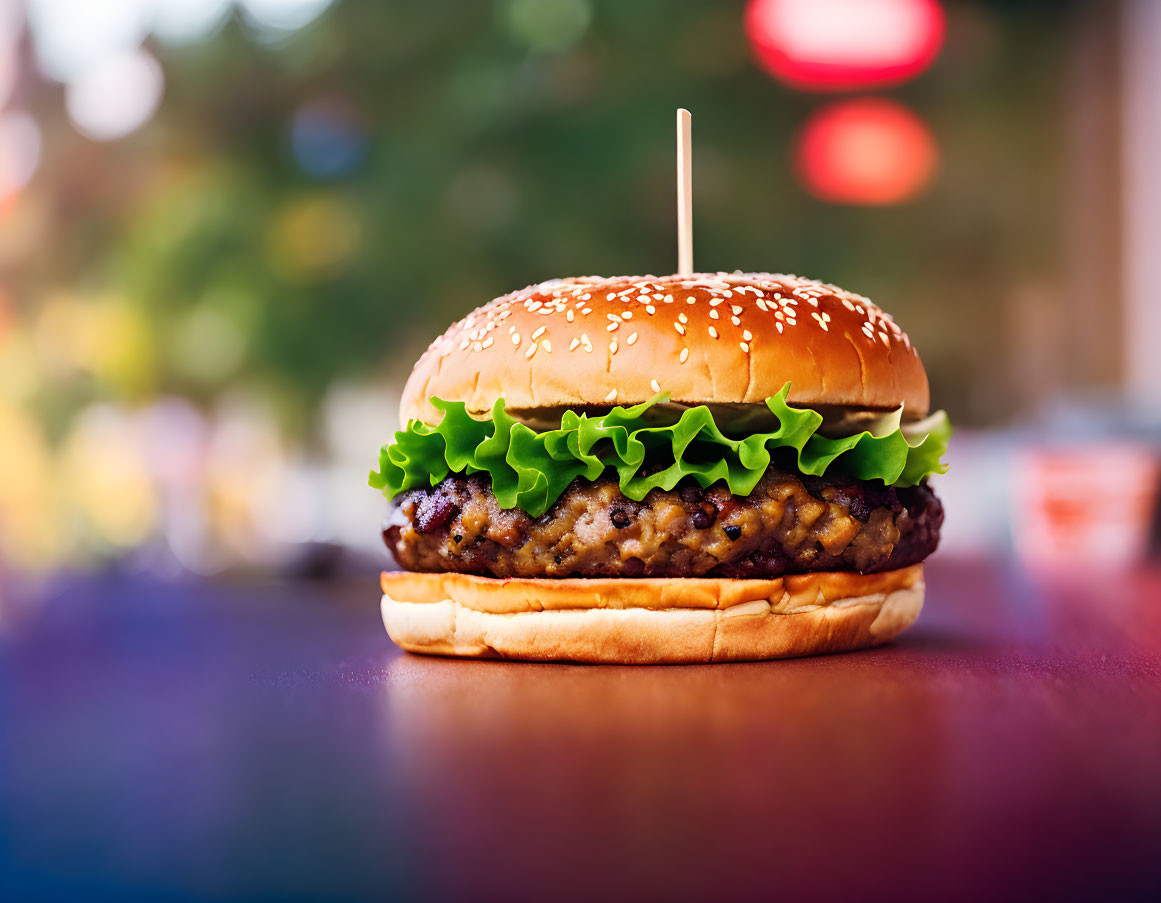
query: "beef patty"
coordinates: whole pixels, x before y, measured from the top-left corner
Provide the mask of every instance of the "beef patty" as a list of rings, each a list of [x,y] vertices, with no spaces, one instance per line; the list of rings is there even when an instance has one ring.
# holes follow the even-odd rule
[[[942,504],[926,485],[903,489],[838,477],[817,478],[770,468],[749,497],[734,496],[720,483],[704,490],[691,482],[669,491],[653,490],[639,503],[624,497],[612,475],[593,482],[576,479],[546,514],[534,519],[519,509],[502,509],[493,495],[487,475],[452,475],[431,489],[414,490],[401,496],[383,531],[385,542],[402,569],[429,572],[451,571],[498,577],[639,577],[775,577],[785,574],[842,570],[865,573],[898,568],[921,561],[936,549],[943,517]]]

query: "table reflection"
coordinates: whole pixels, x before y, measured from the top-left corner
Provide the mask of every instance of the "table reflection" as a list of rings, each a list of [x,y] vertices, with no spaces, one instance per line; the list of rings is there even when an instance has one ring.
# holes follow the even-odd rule
[[[895,644],[857,653],[769,663],[626,667],[459,661],[402,654],[382,633],[373,586],[157,585],[129,575],[70,582],[0,638],[0,898],[93,898],[82,891],[107,881],[114,899],[166,897],[171,890],[218,898],[464,898],[483,887],[502,899],[721,898],[903,899],[962,898],[1066,897],[1077,887],[1122,900],[1161,888],[1161,629],[1161,576],[1140,571],[1090,580],[1045,580],[985,561],[935,560],[929,570],[928,610]]]
[[[1109,605],[1093,587],[1056,584],[999,571],[952,567],[934,572],[928,614],[895,644],[859,653],[778,662],[700,666],[620,667],[473,661],[398,655],[387,660],[381,704],[383,743],[407,774],[410,807],[430,812],[432,843],[457,850],[457,867],[432,880],[453,896],[502,862],[536,885],[585,871],[597,857],[600,876],[633,876],[632,892],[647,893],[658,882],[696,896],[722,889],[759,894],[775,885],[789,894],[839,894],[855,874],[869,886],[900,893],[978,869],[981,850],[990,851],[1014,883],[1073,854],[1082,880],[1094,861],[1133,860],[1146,852],[1138,802],[1142,793],[1161,799],[1161,778],[1146,760],[1161,747],[1153,722],[1127,726],[1124,708],[1109,703],[1157,662],[1157,618],[1143,616],[1156,577],[1137,573]],[[1067,815],[1059,794],[1068,787]]]

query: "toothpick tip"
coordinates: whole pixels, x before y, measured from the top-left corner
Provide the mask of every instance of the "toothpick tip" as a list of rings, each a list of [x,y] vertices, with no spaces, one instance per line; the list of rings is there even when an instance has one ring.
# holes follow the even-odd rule
[[[684,108],[678,108],[676,118],[677,142],[677,209],[678,243],[678,274],[687,275],[693,273],[692,227],[691,113]]]

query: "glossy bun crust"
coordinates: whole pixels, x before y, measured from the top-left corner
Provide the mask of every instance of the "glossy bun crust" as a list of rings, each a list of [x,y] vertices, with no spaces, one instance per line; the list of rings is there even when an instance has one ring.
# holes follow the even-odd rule
[[[924,590],[922,565],[869,575],[833,572],[798,575],[771,580],[718,578],[498,579],[459,574],[383,573],[382,619],[393,642],[411,652],[479,658],[631,664],[764,660],[852,650],[888,642],[915,621],[922,607]]]
[[[919,418],[928,412],[929,388],[924,368],[908,337],[885,312],[864,297],[824,283],[788,275],[722,273],[659,277],[587,277],[549,281],[503,296],[474,311],[433,342],[415,366],[401,399],[401,419],[439,420],[429,398],[464,402],[472,414],[488,413],[499,396],[516,415],[564,407],[629,405],[668,391],[672,401],[689,404],[759,404],[791,381],[790,402],[801,406],[894,409],[903,404],[905,419]]]

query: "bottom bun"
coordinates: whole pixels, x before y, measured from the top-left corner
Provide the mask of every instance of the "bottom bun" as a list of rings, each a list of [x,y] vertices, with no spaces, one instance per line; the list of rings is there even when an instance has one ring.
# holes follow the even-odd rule
[[[871,575],[831,572],[789,576],[773,580],[716,578],[638,578],[500,579],[458,574],[383,573],[382,619],[392,640],[406,651],[440,655],[542,661],[562,660],[597,663],[700,663],[773,659],[852,650],[886,643],[915,621],[923,605],[924,591],[922,564]]]

